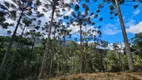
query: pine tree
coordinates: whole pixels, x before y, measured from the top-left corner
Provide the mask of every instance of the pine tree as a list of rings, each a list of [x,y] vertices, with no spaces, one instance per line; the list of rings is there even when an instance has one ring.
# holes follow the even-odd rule
[[[8,46],[7,51],[4,56],[0,67],[1,72],[0,73],[0,78],[4,79],[8,79],[13,76],[10,75],[10,70],[9,66],[10,67],[9,65],[8,67],[9,63],[11,63],[10,59],[12,54],[11,53],[12,46],[16,35],[17,31],[22,19],[25,17],[32,15],[32,10],[36,10],[37,6],[41,5],[40,4],[39,0],[36,0],[36,3],[32,3],[34,2],[31,0],[13,0],[11,1],[12,3],[5,1],[4,0],[4,4],[0,4],[0,8],[4,10],[0,12],[0,15],[2,12],[3,17],[2,16],[2,20],[4,23],[1,23],[0,25],[4,27],[7,26],[7,27],[11,24],[5,23],[4,21],[7,20],[3,18],[8,18],[9,18],[15,21],[16,20],[17,20],[15,28],[13,32]],[[40,17],[41,15],[40,13],[36,11],[34,12],[37,12],[37,16]],[[34,8],[33,6],[34,5]]]

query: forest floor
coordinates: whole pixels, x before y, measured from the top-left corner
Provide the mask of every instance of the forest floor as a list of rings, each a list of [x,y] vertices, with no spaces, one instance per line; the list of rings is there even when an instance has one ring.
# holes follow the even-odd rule
[[[142,72],[117,72],[115,73],[107,72],[105,73],[91,73],[79,74],[75,74],[66,76],[62,76],[53,78],[49,78],[48,80],[142,80]]]

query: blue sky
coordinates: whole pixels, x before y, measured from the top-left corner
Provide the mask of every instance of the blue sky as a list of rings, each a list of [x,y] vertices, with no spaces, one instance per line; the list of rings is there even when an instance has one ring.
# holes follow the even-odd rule
[[[99,14],[99,17],[103,17],[103,22],[98,22],[94,27],[98,26],[102,26],[101,29],[102,34],[102,38],[101,39],[109,42],[110,43],[123,42],[123,38],[121,30],[120,22],[119,21],[118,16],[117,16],[112,19],[110,19],[109,6],[109,4],[103,4],[105,5],[104,7]],[[125,24],[126,29],[128,38],[130,40],[133,36],[134,38],[134,34],[141,32],[142,32],[142,14],[141,16],[142,10],[142,3],[140,3],[137,9],[133,9],[135,8],[132,6],[127,6],[127,4],[132,5],[138,4],[138,2],[132,2],[134,3],[130,2],[132,3],[127,2],[127,3],[124,4],[126,5],[122,4],[124,5],[120,5],[121,9],[121,10]],[[97,7],[99,3],[100,5],[101,1],[101,0],[95,3],[88,4],[90,8],[91,11],[95,13],[96,13]],[[73,37],[73,38],[76,37],[79,39],[79,35],[75,34]],[[75,29],[77,29],[76,27]]]
[[[141,26],[136,25],[139,24],[142,20],[142,14],[141,16],[142,12],[141,13],[142,9],[142,7],[141,3],[137,9],[135,9],[131,6],[121,5],[121,10],[125,24],[126,29],[127,31],[128,39],[131,39],[134,35],[136,33],[142,32],[140,29],[142,29],[142,24],[140,24]],[[105,13],[101,15],[104,16],[104,21],[103,25],[104,24],[101,30],[102,30],[103,33],[102,38],[102,39],[111,42],[109,43],[119,42],[123,42],[123,36],[122,38],[121,28],[118,17],[116,17],[112,20],[108,19],[109,17],[109,15],[107,9],[106,10],[105,8],[106,12],[103,12]],[[135,30],[137,27],[140,31]],[[127,4],[129,4],[128,2]]]
[[[137,3],[139,2],[134,3],[134,2],[132,3],[126,2],[124,6],[124,4],[120,5],[121,10],[125,24],[126,30],[127,31],[128,39],[130,39],[135,36],[133,35],[140,32],[142,32],[142,3]],[[104,8],[101,11],[99,16],[103,17],[103,19],[104,17],[103,22],[98,23],[97,26],[101,25],[102,27],[101,26],[102,36],[102,40],[105,40],[109,42],[110,43],[119,42],[123,42],[123,38],[121,30],[121,28],[119,20],[117,16],[112,19],[110,19],[109,9],[108,4],[105,4]],[[96,2],[98,3],[90,4],[88,5],[91,6],[92,10],[93,8],[96,9],[96,6],[101,2]],[[138,8],[136,9],[133,8],[133,6],[127,6],[127,4],[133,5],[138,4],[139,4]]]
[[[105,4],[105,6],[101,11],[99,15],[99,17],[103,17],[103,21],[102,22],[98,22],[95,26],[89,26],[87,27],[93,29],[91,28],[98,26],[102,26],[101,28],[102,36],[102,40],[105,40],[109,42],[110,43],[119,42],[123,42],[123,36],[122,38],[121,28],[118,17],[115,17],[115,18],[111,20],[110,17],[108,4]],[[121,7],[121,9],[123,17],[125,23],[126,31],[127,29],[128,38],[131,39],[134,35],[135,34],[141,32],[142,32],[142,14],[141,16],[142,12],[142,3],[140,3],[137,9],[134,9],[132,6],[120,5]],[[99,3],[103,0],[98,0],[98,2],[94,3],[90,3],[88,4],[92,12],[96,13],[97,8],[98,4],[101,4]],[[46,12],[48,13],[44,13],[45,17],[45,18],[40,20],[42,20],[42,23],[45,23],[45,21],[49,21],[50,19],[49,17],[51,13],[51,11]],[[62,14],[70,16],[72,11],[74,11],[73,9],[69,10],[71,11],[61,12]],[[70,25],[69,29],[74,29],[71,31],[78,31],[79,28],[75,26],[71,25]],[[76,35],[72,36],[72,41],[73,39],[74,37],[75,39],[75,37],[79,39],[79,35],[78,34],[74,34]],[[6,34],[6,32],[0,28],[0,34]],[[41,6],[40,6],[38,10],[41,12],[44,12],[41,10],[45,7]],[[138,3],[124,3],[126,4],[130,4],[134,5]],[[72,1],[70,0],[64,0],[68,3],[69,3]],[[57,20],[58,20],[57,17],[53,17]],[[9,0],[4,0],[7,1],[11,1]],[[74,3],[77,4],[79,3]]]

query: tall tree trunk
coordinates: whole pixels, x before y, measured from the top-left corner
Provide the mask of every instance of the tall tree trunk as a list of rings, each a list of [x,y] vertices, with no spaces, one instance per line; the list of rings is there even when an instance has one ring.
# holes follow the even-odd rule
[[[65,59],[62,61],[66,63],[67,62],[67,57],[65,51],[66,50],[66,30],[63,31],[63,50],[62,51],[63,51],[63,56]],[[66,68],[66,65],[63,65],[63,69],[62,70],[63,70],[63,74],[64,74],[64,72],[66,72],[66,69],[65,69]],[[65,71],[64,70],[65,70]]]
[[[57,71],[56,75],[58,75],[60,70],[59,67],[60,69],[60,64],[57,59],[57,69],[56,73]]]
[[[26,26],[24,26],[24,28],[22,30],[20,37],[21,39],[23,37]],[[18,44],[17,49],[21,49],[22,48],[22,44],[20,44],[20,40],[18,40]]]
[[[53,61],[54,54],[55,52],[56,40],[56,34],[55,36],[56,33],[56,27],[54,27],[54,35],[53,33],[54,36],[53,36],[52,49],[52,53],[50,55],[50,59],[51,57],[50,62],[49,75],[50,76],[52,71]]]
[[[33,42],[31,50],[31,54],[33,54],[35,44],[36,40],[36,36],[33,36]]]
[[[83,42],[82,37],[82,27],[80,23],[80,54],[81,58],[80,63],[80,73],[82,73],[83,65],[83,47],[82,40]]]
[[[66,31],[64,31],[63,34],[63,43],[64,41],[63,45],[65,48],[66,40]]]
[[[88,68],[87,57],[87,46],[85,46],[84,49],[84,65],[85,69],[84,67],[84,72],[86,73]],[[87,44],[87,43],[86,42],[86,44]]]
[[[119,64],[122,72],[122,64],[121,57],[121,53],[120,51],[119,53],[117,49],[117,54],[119,55]],[[121,50],[121,49],[120,48],[120,50]]]
[[[23,14],[24,11],[22,11],[16,25],[15,29],[11,38],[6,52],[3,58],[2,62],[0,66],[0,77],[1,75],[5,69],[4,70],[5,66],[9,63],[5,62],[8,60],[6,59],[9,59],[11,54],[10,53],[13,43],[14,39],[16,35],[17,30],[19,26],[20,22],[22,18]]]
[[[50,64],[49,75],[51,75],[53,62],[53,57],[52,56],[54,55],[51,54]]]
[[[85,43],[86,41],[84,48],[84,65],[85,63],[84,68],[85,66],[84,70],[85,74],[88,70],[88,60],[87,55],[88,45],[88,41],[86,39]],[[85,40],[85,35],[84,38]]]
[[[20,36],[23,37],[24,32],[26,28],[26,24],[24,27],[25,28],[23,28]]]
[[[134,70],[133,61],[132,55],[129,44],[127,36],[125,27],[124,23],[121,12],[119,4],[117,0],[115,0],[116,7],[118,11],[118,14],[121,25],[123,35],[124,41],[125,46],[127,55],[128,63],[129,70],[133,71]]]
[[[54,31],[54,35],[53,33],[54,36],[53,38],[55,41],[56,37],[56,30],[57,28],[55,26]]]
[[[56,7],[54,6],[56,6],[55,3],[56,3],[55,1],[52,7],[52,12],[50,24],[48,34],[47,43],[46,41],[46,46],[43,56],[41,68],[39,75],[39,80],[42,79],[44,79],[47,75],[46,68],[45,70],[46,64],[47,55],[50,51],[49,47],[50,48],[51,37],[50,39],[51,31],[53,24],[54,15]]]

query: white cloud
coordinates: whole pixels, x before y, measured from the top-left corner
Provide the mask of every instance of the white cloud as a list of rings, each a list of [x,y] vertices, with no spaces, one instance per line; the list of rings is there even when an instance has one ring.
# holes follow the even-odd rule
[[[43,27],[45,22],[49,22],[50,20],[50,18],[52,10],[47,9],[44,5],[47,4],[49,4],[49,1],[45,0],[41,0],[42,3],[43,4],[38,7],[38,11],[44,14],[44,17],[39,18],[37,19],[42,21],[41,26]],[[61,15],[66,15],[67,16],[72,15],[70,14],[74,11],[73,10],[72,8],[68,9],[70,8],[65,8],[64,7],[65,11],[61,10],[64,8],[58,8],[58,10],[59,10]],[[16,24],[17,20],[19,17],[16,17],[18,18],[14,21],[10,19],[7,18],[6,22],[13,23],[14,23],[14,27],[9,26],[8,30],[11,30],[13,33],[14,28]],[[2,29],[1,27],[0,29],[0,35],[7,35],[7,31]],[[15,5],[16,6],[18,5],[14,4],[15,3],[10,0],[1,0],[0,0],[1,4],[3,2],[4,4],[4,1],[10,2],[11,3]],[[55,21],[56,19],[56,21],[63,18],[64,17],[57,17],[55,12],[54,19]],[[21,28],[19,26],[17,33],[18,34],[22,33],[21,32]],[[64,0],[65,3],[69,3],[72,1],[70,0]],[[33,28],[26,28],[26,32],[32,29]],[[49,12],[44,12],[43,9],[47,10]],[[65,23],[62,25],[67,25]],[[38,30],[41,31],[41,30],[42,29]],[[52,30],[53,32],[53,29]]]
[[[128,33],[129,32],[134,34],[142,32],[142,21],[140,22],[139,23],[135,25],[131,25],[130,27],[126,29]]]
[[[62,10],[62,8],[58,9],[60,10],[60,14],[66,16],[72,15],[71,14],[74,10],[71,8],[64,8],[65,11]]]
[[[78,33],[80,29],[80,27],[81,26],[77,25],[77,22],[73,22],[73,24],[69,25],[71,26],[66,29],[71,30],[72,30],[71,33],[72,34]],[[82,26],[83,33],[84,32],[86,32],[90,30],[96,30],[98,30],[93,27],[95,26],[91,26],[87,25],[89,26]],[[89,32],[93,35],[97,35],[97,32],[95,31],[93,32]]]
[[[10,2],[8,3],[13,4],[17,9],[18,7],[18,5],[11,0],[0,0],[0,2],[3,6],[4,4],[4,2]],[[10,9],[9,7],[8,9]]]
[[[133,13],[134,16],[138,15],[140,12],[139,8],[138,10],[137,8]]]
[[[119,31],[117,26],[110,23],[108,23],[103,29],[103,33],[107,35],[112,35],[116,34],[120,32],[120,29]]]
[[[114,50],[113,47],[113,43],[112,43],[108,44],[109,51],[110,50]]]
[[[12,24],[16,22],[15,21],[11,19],[8,18],[8,20],[7,18],[5,22]]]
[[[72,22],[74,23],[70,25],[71,26],[67,28],[70,30],[72,30],[71,34],[72,33],[73,34],[78,32],[79,30],[79,25],[78,27],[76,22]]]
[[[4,29],[0,26],[0,36],[7,36],[8,35],[6,30]]]
[[[64,2],[68,4],[72,2],[72,0],[64,0]]]
[[[47,22],[50,21],[50,18],[51,18],[51,13],[52,13],[52,10],[50,9],[50,7],[48,8],[45,7],[45,2],[46,4],[50,4],[49,1],[41,0],[42,4],[41,6],[38,7],[38,11],[44,14],[47,20],[46,20]],[[57,11],[54,15],[54,18],[57,22],[58,20],[63,18],[62,16],[60,17],[55,16],[57,15],[57,12],[58,12],[58,14],[60,14],[60,15],[68,16],[71,15],[72,12],[73,12],[73,9],[72,8],[64,8],[64,7],[61,7],[63,5],[61,4],[61,6],[57,6],[56,10],[59,10],[59,12]],[[69,4],[71,2],[71,0],[64,0],[63,2]],[[44,12],[43,9],[45,9],[47,12]],[[64,9],[64,12],[63,9]],[[62,3],[62,2],[61,2]]]
[[[127,24],[126,22],[126,27],[132,26],[133,24],[134,26],[136,21],[132,19],[131,18]]]
[[[119,42],[114,44],[118,45],[117,46],[118,50],[118,52],[122,52],[123,54],[124,50],[123,49],[125,46],[123,42]],[[114,43],[110,43],[109,45],[108,43],[108,49],[111,50],[115,50],[113,46]]]

